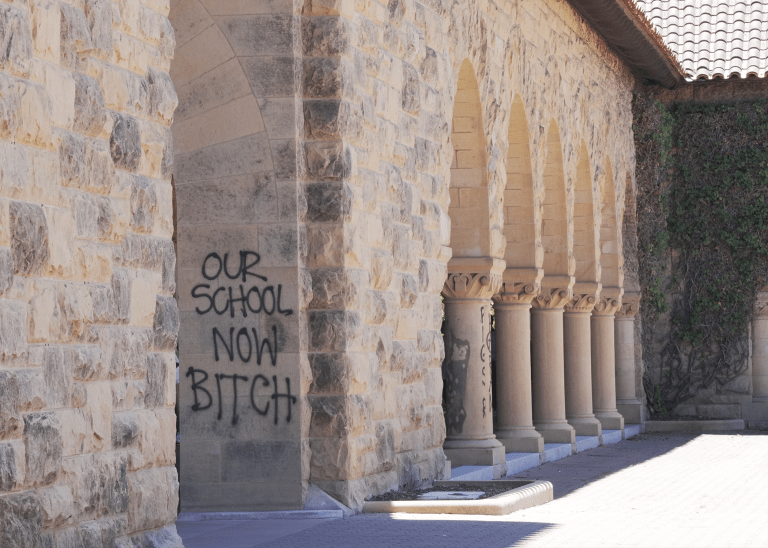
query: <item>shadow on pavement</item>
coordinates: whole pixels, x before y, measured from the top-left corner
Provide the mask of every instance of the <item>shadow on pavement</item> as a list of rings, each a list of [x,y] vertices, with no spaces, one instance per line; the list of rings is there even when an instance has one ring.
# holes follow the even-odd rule
[[[474,519],[461,519],[458,515],[449,520],[444,516],[415,515],[403,520],[396,515],[378,514],[364,514],[341,520],[336,520],[257,546],[273,548],[301,547],[316,548],[350,548],[354,547],[377,548],[438,548],[508,548],[552,527],[552,524],[502,521],[483,520],[484,516],[478,516]]]

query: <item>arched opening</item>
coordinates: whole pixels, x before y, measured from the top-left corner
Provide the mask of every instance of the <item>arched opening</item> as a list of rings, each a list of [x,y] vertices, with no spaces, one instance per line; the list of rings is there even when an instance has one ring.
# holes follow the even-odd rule
[[[542,210],[541,197],[535,195],[531,167],[530,139],[522,100],[518,94],[511,107],[508,139],[509,143],[506,166],[507,180],[504,196],[504,232],[506,240],[505,260],[508,268],[536,268],[541,267],[544,253],[541,243],[541,223]]]
[[[602,272],[602,282],[605,287],[623,287],[623,278],[620,248],[618,239],[617,208],[614,177],[610,160],[607,158],[605,173],[602,183],[601,190],[600,261]],[[631,193],[631,184],[628,190],[628,197]]]
[[[450,180],[450,207],[452,257],[448,265],[448,278],[443,289],[445,320],[443,327],[446,357],[443,366],[443,400],[446,434],[443,450],[454,466],[504,462],[504,448],[495,438],[493,431],[493,408],[491,354],[491,298],[498,289],[504,262],[491,257],[491,244],[486,149],[479,89],[472,66],[466,59],[460,67],[454,106],[451,137],[454,149]],[[498,474],[506,465],[499,465]]]
[[[577,165],[574,198],[574,212],[573,253],[576,264],[575,276],[577,283],[596,283],[601,280],[599,236],[598,223],[599,221],[595,214],[595,194],[592,187],[592,180],[586,144],[582,141],[579,161]]]
[[[545,277],[564,276],[572,276],[575,270],[575,263],[572,253],[573,246],[572,235],[568,228],[567,197],[564,179],[562,150],[559,132],[556,123],[552,119],[547,134],[546,157],[543,174],[543,180],[545,191],[542,213],[542,235],[541,239],[544,253],[543,264]]]
[[[471,64],[465,59],[460,68],[453,115],[451,139],[454,150],[451,168],[449,216],[451,220],[451,239],[450,243],[454,257],[488,257],[490,249],[489,204],[487,189],[487,175],[486,144],[483,132],[482,112],[477,81]]]

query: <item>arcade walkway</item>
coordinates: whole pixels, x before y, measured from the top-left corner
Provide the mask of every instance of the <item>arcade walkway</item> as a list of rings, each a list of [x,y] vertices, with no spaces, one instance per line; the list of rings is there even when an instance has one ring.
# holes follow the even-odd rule
[[[739,547],[768,547],[768,435],[747,431],[718,434],[645,434],[612,445],[604,446],[532,469],[515,477],[546,479],[554,484],[554,502],[499,518],[490,517],[395,515],[362,515],[340,520],[270,520],[239,522],[178,523],[178,530],[188,548],[308,547],[312,548],[373,547],[438,547],[455,548],[560,547],[704,548]]]

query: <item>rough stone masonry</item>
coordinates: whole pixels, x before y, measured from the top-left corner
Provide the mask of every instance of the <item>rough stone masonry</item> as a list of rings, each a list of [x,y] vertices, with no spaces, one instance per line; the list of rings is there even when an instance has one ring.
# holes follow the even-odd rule
[[[443,390],[442,294],[486,300],[472,311],[472,334],[488,336],[490,299],[563,313],[563,307],[578,304],[589,337],[589,315],[595,307],[611,325],[623,292],[639,291],[623,284],[622,220],[626,187],[634,182],[634,148],[631,124],[632,75],[566,1],[332,0],[177,0],[170,4],[177,45],[170,73],[180,101],[173,125],[178,222],[180,335],[181,511],[301,509],[309,482],[356,508],[371,494],[440,477],[445,473]],[[494,437],[489,413],[480,421],[461,419],[448,435]],[[482,388],[456,385],[455,395],[484,398],[485,413],[492,411],[488,383]],[[587,368],[584,408],[594,426]],[[606,330],[602,348],[612,359],[613,331]],[[629,383],[634,389],[634,351],[630,344]],[[590,368],[589,354],[582,354],[578,366]],[[552,420],[567,431],[564,415]],[[491,373],[473,361],[471,371]],[[589,339],[576,350],[589,352]]]
[[[179,497],[175,458],[175,350],[179,321],[176,302],[171,179],[173,164],[170,123],[178,100],[168,73],[175,46],[167,1],[139,0],[17,0],[0,2],[0,405],[0,547],[13,548],[94,546],[181,546],[174,524]]]

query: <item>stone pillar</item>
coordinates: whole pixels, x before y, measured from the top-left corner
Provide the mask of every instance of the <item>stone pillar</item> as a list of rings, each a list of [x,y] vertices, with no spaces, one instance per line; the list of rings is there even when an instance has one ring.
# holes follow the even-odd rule
[[[617,310],[615,318],[615,347],[617,400],[616,405],[618,411],[624,418],[626,424],[640,424],[643,420],[643,405],[636,396],[635,365],[634,327],[635,316],[639,310],[640,294],[624,294],[621,307]]]
[[[531,327],[532,335],[532,384],[533,424],[544,439],[545,443],[575,443],[575,431],[566,421],[565,400],[564,358],[563,337],[563,307],[572,299],[572,277],[563,277],[570,278],[571,282],[554,287],[543,284],[542,293],[532,301]]]
[[[491,298],[500,288],[504,261],[494,261],[495,268],[465,272],[452,272],[449,264],[449,274],[443,290],[446,323],[445,330],[446,357],[444,363],[446,439],[443,446],[444,451],[453,466],[470,465],[494,465],[496,478],[506,475],[505,449],[493,434],[493,419],[491,381],[490,325],[492,304]]]
[[[594,414],[601,423],[603,430],[623,430],[624,422],[622,415],[618,413],[616,406],[616,386],[615,363],[614,334],[614,316],[620,305],[621,289],[615,288],[604,288],[599,301],[595,307],[591,318],[592,364],[592,385]]]
[[[590,318],[600,292],[600,284],[576,284],[572,301],[565,306],[563,331],[564,343],[565,401],[567,422],[574,428],[576,435],[589,436],[601,436],[601,424],[593,413],[592,390],[592,371]]]
[[[544,448],[544,440],[534,427],[532,421],[530,312],[532,299],[537,295],[540,289],[539,281],[542,271],[538,269],[534,280],[526,283],[504,282],[501,293],[495,296],[496,346],[497,418],[496,438],[504,445],[506,452],[542,452]]]
[[[755,305],[752,326],[752,398],[753,402],[768,402],[768,293],[761,292]]]

